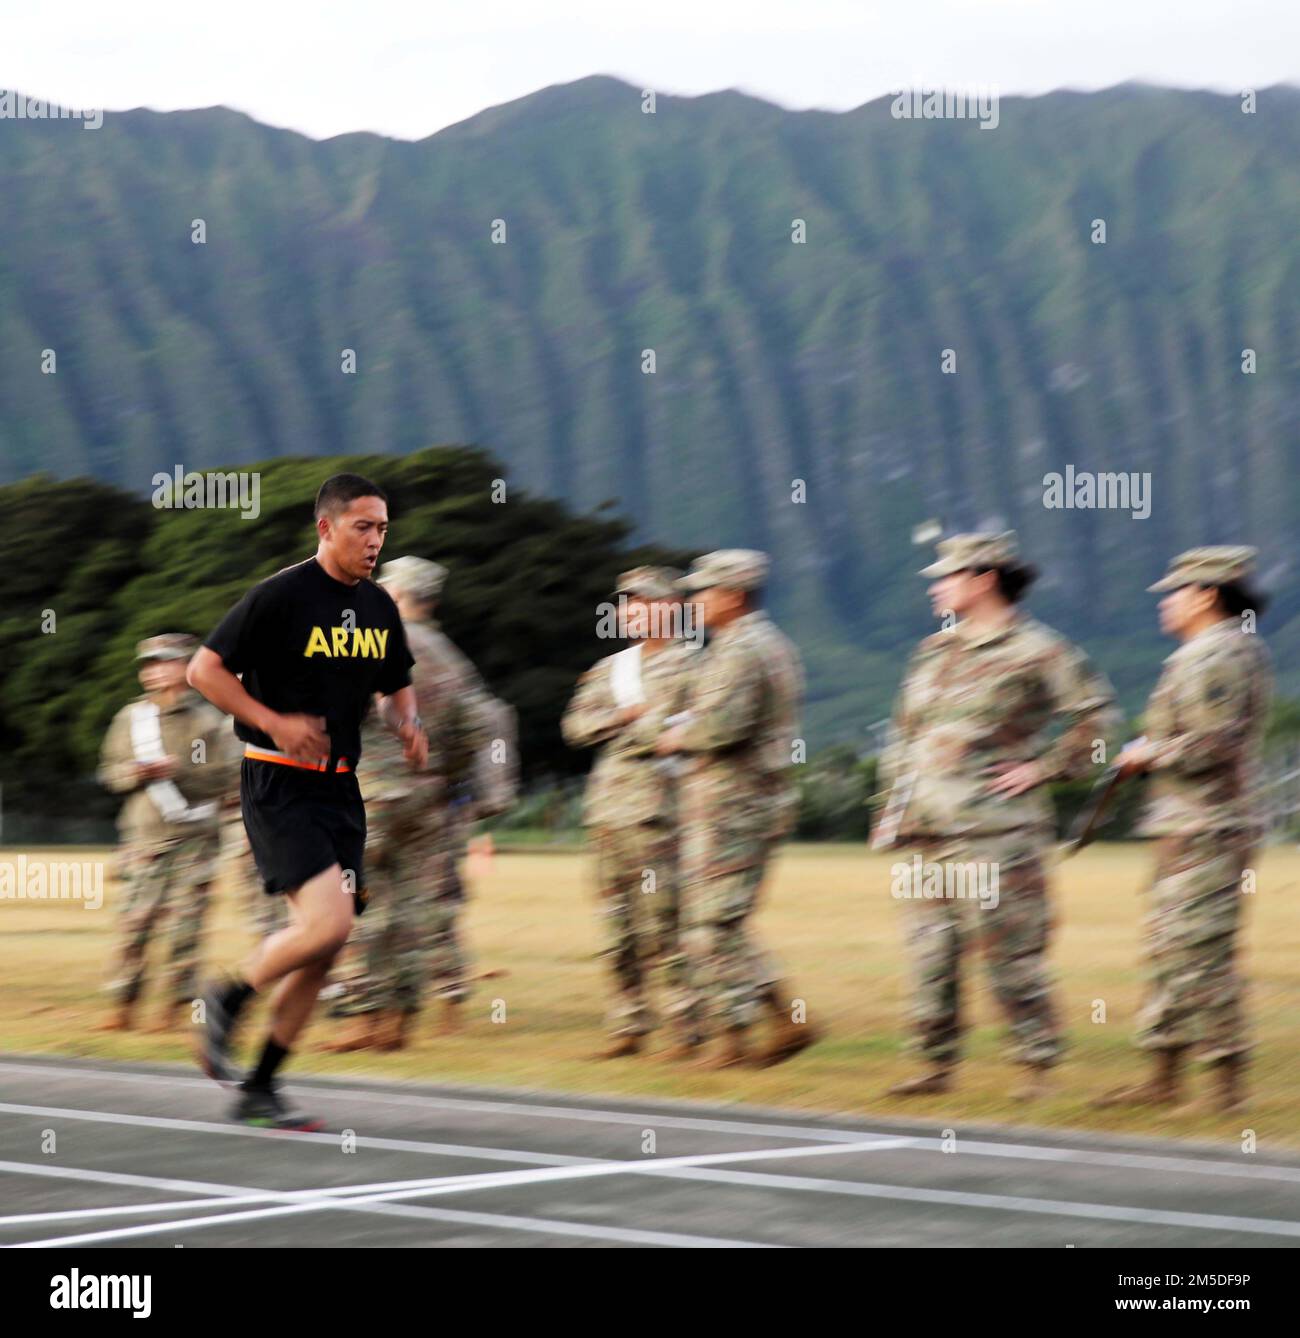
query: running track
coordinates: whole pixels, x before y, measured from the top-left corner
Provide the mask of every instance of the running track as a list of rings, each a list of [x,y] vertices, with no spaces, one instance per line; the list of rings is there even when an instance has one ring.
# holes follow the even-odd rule
[[[824,1119],[743,1107],[600,1099],[357,1080],[299,1079],[287,1089],[335,1132],[299,1136],[249,1129],[224,1122],[229,1096],[188,1068],[0,1056],[0,1243],[11,1246],[524,1246],[1162,1246],[1294,1246],[1300,1242],[1300,1157],[1164,1142],[956,1126],[956,1151],[943,1151],[940,1125]]]

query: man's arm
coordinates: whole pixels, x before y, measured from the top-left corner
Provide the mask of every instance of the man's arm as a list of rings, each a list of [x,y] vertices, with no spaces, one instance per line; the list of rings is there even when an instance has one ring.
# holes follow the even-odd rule
[[[415,685],[409,684],[394,693],[378,697],[378,707],[381,719],[404,743],[404,755],[414,770],[423,770],[427,763],[428,749],[428,738],[425,727],[419,716]]]
[[[114,719],[102,745],[97,777],[103,787],[116,794],[128,794],[148,783],[140,765],[135,761],[130,744],[128,713],[123,709]]]
[[[643,707],[621,709],[614,702],[609,684],[610,671],[608,663],[603,659],[580,677],[574,694],[562,717],[560,732],[569,748],[593,747],[612,738],[632,719],[639,715]]]
[[[660,736],[654,751],[661,754],[678,752],[705,753],[726,750],[750,736],[758,714],[762,689],[762,678],[757,658],[732,647],[712,651],[701,666],[697,688],[690,698],[690,721],[671,727]]]
[[[189,684],[215,706],[248,726],[270,736],[280,750],[296,760],[314,763],[329,757],[330,743],[323,717],[298,713],[280,714],[254,699],[247,691],[238,677],[227,668],[218,654],[209,647],[202,645],[190,661],[186,677]]]

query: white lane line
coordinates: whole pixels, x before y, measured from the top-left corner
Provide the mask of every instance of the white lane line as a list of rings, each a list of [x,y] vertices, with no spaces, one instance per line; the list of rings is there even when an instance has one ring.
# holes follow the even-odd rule
[[[1078,1218],[1088,1218],[1151,1225],[1220,1230],[1300,1238],[1300,1221],[1234,1216],[986,1194],[973,1192],[821,1179],[795,1176],[718,1171],[708,1173],[711,1184],[723,1181],[742,1185],[793,1189],[870,1198]],[[673,1173],[675,1178],[696,1178],[693,1171],[686,1169]],[[645,1172],[653,1175],[654,1167],[646,1167]]]
[[[351,1206],[490,1189],[517,1187],[556,1182],[600,1178],[642,1171],[646,1166],[645,1161],[604,1161],[585,1165],[485,1173],[439,1178],[417,1183],[411,1188],[349,1198],[344,1206],[332,1199],[319,1198],[298,1203],[205,1217],[16,1243],[14,1248],[40,1248],[59,1247],[152,1234],[165,1230],[173,1232],[202,1229],[215,1223],[261,1220]],[[878,1149],[881,1140],[868,1140],[859,1145],[824,1145],[696,1155],[663,1159],[655,1163],[656,1169],[665,1170],[748,1161],[834,1155]]]
[[[59,1166],[45,1163],[0,1161],[0,1172],[48,1178],[73,1180],[82,1183],[91,1183],[185,1193],[206,1196],[233,1193],[256,1192],[246,1187],[233,1187],[202,1181],[144,1176],[129,1173]]]
[[[30,1223],[143,1214],[191,1209],[259,1203],[294,1202],[309,1198],[352,1195],[407,1188],[424,1183],[424,1178],[319,1187],[299,1190],[261,1190],[251,1187],[189,1181],[104,1171],[88,1168],[68,1168],[21,1162],[0,1161],[0,1173],[71,1180],[79,1184],[94,1183],[164,1191],[168,1190],[185,1192],[196,1196],[186,1199],[0,1216],[0,1227]]]
[[[0,1113],[37,1115],[43,1118],[58,1118],[170,1131],[187,1131],[274,1140],[283,1146],[287,1138],[296,1144],[313,1143],[337,1150],[341,1139],[338,1133],[294,1133],[288,1136],[284,1132],[235,1124],[90,1110],[0,1103]],[[594,1159],[470,1145],[448,1144],[357,1135],[356,1146],[379,1150],[417,1153],[427,1155],[549,1166],[585,1164]]]
[[[548,1107],[360,1091],[359,1099],[402,1105],[426,1105],[453,1110],[464,1109],[480,1113],[509,1113],[557,1119],[584,1118],[593,1122],[630,1124],[637,1127],[674,1128],[687,1131],[804,1138],[850,1143],[866,1137],[898,1138],[898,1146],[943,1152],[944,1139],[934,1134],[903,1135],[892,1131],[832,1129],[822,1126],[759,1125],[747,1123],[678,1117],[663,1118],[655,1111],[639,1113],[591,1111],[580,1108]],[[1273,1164],[1235,1163],[1157,1153],[1148,1154],[969,1139],[958,1135],[956,1151],[1010,1160],[1042,1160],[1176,1173],[1191,1173],[1300,1183],[1300,1167]],[[351,1090],[334,1093],[312,1085],[312,1096],[333,1096],[339,1100],[351,1100],[354,1094]]]
[[[521,1187],[623,1174],[665,1175],[745,1185],[986,1210],[1100,1220],[1189,1229],[1223,1231],[1300,1238],[1300,1222],[978,1193],[819,1179],[784,1174],[770,1175],[729,1172],[715,1168],[739,1162],[837,1155],[877,1149],[875,1140],[857,1147],[839,1145],[755,1150],[664,1159],[658,1162],[598,1162],[584,1166],[465,1175],[410,1182],[393,1182],[373,1194],[364,1187],[339,1187],[332,1192],[306,1191],[307,1197],[278,1206],[19,1243],[22,1248],[45,1248],[200,1229],[211,1224],[258,1220],[313,1212],[392,1204],[396,1200],[508,1187]],[[697,1172],[710,1167],[706,1176]]]
[[[495,1229],[682,1248],[783,1248],[766,1243],[552,1219],[470,1212],[380,1202],[354,1203],[346,1196],[407,1187],[425,1182],[403,1181],[300,1190],[257,1192],[248,1187],[203,1183],[191,1192],[213,1192],[218,1198],[28,1215],[0,1219],[0,1223],[22,1225],[47,1221],[93,1218],[168,1210],[212,1207],[214,1211],[206,1220],[219,1221],[233,1215],[219,1209],[251,1203],[331,1200],[325,1205],[369,1215],[482,1226]],[[160,1189],[199,1183],[72,1168],[36,1166],[23,1163],[0,1163],[0,1171],[74,1180]],[[151,1223],[141,1234],[163,1234],[172,1226],[170,1222]],[[27,1242],[28,1247],[39,1247],[44,1241]]]
[[[610,1124],[614,1123],[697,1132],[764,1137],[853,1142],[865,1137],[898,1137],[915,1147],[941,1149],[940,1136],[927,1134],[908,1136],[885,1130],[840,1129],[819,1125],[784,1125],[669,1115],[661,1111],[629,1112],[506,1101],[377,1092],[344,1087],[336,1091],[314,1083],[297,1088],[316,1097],[359,1102],[432,1107],[455,1111]],[[1010,1160],[1057,1161],[1082,1165],[1300,1183],[1300,1167],[1268,1163],[1238,1163],[1158,1153],[1129,1153],[1090,1148],[959,1139],[959,1152]],[[0,1071],[116,1080],[121,1082],[212,1088],[209,1079],[180,1077],[0,1061]]]
[[[414,1140],[357,1138],[358,1147],[371,1147],[387,1151],[418,1152],[425,1155],[508,1161],[517,1165],[541,1165],[545,1167],[577,1167],[608,1162],[597,1159],[493,1148],[483,1149],[457,1144],[420,1143]],[[82,1111],[52,1107],[22,1107],[6,1102],[0,1105],[0,1112],[36,1113],[44,1117],[94,1121],[98,1123],[136,1125],[146,1128],[171,1129],[284,1139],[285,1135],[236,1125],[167,1119],[161,1116],[116,1115],[111,1112]],[[794,1189],[809,1188],[790,1176],[773,1176],[768,1179],[752,1181],[756,1187]],[[910,1147],[923,1148],[930,1140],[880,1139],[874,1146],[881,1151]],[[832,1192],[833,1185],[842,1185],[848,1196],[863,1192],[853,1180],[821,1180],[817,1185],[821,1192]],[[338,1148],[338,1136],[321,1133],[303,1133],[292,1137]],[[672,1176],[678,1173],[665,1168],[666,1163],[638,1163],[633,1164],[644,1173]],[[716,1175],[718,1183],[729,1183],[728,1172],[690,1171],[690,1179],[707,1179]],[[1291,1235],[1291,1223],[1281,1222],[1267,1228],[1267,1234]],[[888,1199],[888,1185],[870,1185],[869,1196]],[[1146,1221],[1144,1208],[1120,1208],[1122,1212],[1139,1215],[1125,1220]],[[845,1151],[847,1143],[822,1144],[826,1152]],[[901,1186],[894,1198],[905,1200],[909,1195]],[[1239,1221],[1273,1223],[1273,1219],[1243,1219]],[[1027,1199],[1027,1203],[1051,1203],[1059,1201]],[[935,1202],[963,1203],[959,1198]],[[1009,1205],[1021,1200],[1005,1200]],[[1256,1230],[1242,1225],[1241,1230]]]
[[[306,1084],[298,1085],[289,1080],[288,1087],[313,1098],[350,1099],[395,1105],[421,1106],[480,1113],[597,1123],[624,1123],[644,1128],[648,1121],[659,1127],[695,1132],[855,1142],[865,1136],[902,1136],[871,1131],[837,1129],[823,1124],[809,1126],[721,1120],[711,1118],[676,1116],[662,1112],[642,1113],[500,1101],[379,1092],[342,1086]],[[107,1079],[136,1084],[190,1087],[212,1091],[212,1080],[187,1076],[169,1077],[104,1070],[27,1064],[0,1060],[0,1070],[43,1076],[53,1075],[81,1079]]]

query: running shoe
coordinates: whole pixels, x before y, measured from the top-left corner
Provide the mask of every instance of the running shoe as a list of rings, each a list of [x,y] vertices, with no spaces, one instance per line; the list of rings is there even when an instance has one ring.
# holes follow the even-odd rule
[[[303,1114],[290,1106],[275,1086],[241,1087],[239,1096],[232,1110],[232,1118],[238,1122],[257,1127],[289,1131],[318,1132],[324,1128],[324,1121]]]

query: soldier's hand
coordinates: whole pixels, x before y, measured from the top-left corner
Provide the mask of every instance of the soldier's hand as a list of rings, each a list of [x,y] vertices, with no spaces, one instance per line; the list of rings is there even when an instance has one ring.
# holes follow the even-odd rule
[[[670,755],[681,751],[681,741],[684,731],[683,726],[675,726],[662,733],[656,742],[654,751],[658,755]]]
[[[1045,778],[1040,764],[1033,760],[1024,763],[1005,765],[997,776],[990,782],[988,787],[991,793],[1009,797],[1016,797],[1042,784]]]
[[[313,764],[325,761],[329,758],[331,746],[323,717],[298,713],[279,715],[270,732],[274,742],[280,750],[295,760]]]
[[[156,761],[137,764],[137,774],[142,782],[146,782],[172,778],[177,772],[177,763],[175,758],[169,756]]]
[[[624,726],[629,725],[635,721],[645,713],[646,707],[645,703],[639,703],[623,708],[621,715],[621,724]]]
[[[1153,748],[1144,738],[1129,743],[1122,749],[1116,761],[1120,776],[1129,776],[1141,773],[1150,769],[1153,759]]]
[[[414,771],[422,771],[427,764],[428,748],[428,737],[423,727],[417,721],[405,720],[397,732],[403,743],[405,757]]]

